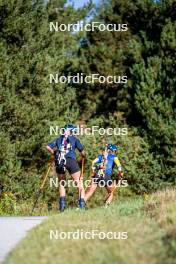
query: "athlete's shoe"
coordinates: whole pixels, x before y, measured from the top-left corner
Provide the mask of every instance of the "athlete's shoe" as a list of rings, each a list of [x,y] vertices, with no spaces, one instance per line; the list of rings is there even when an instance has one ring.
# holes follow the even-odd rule
[[[83,198],[80,198],[79,201],[79,208],[81,209],[85,209],[85,202]]]
[[[65,197],[60,197],[59,200],[59,208],[60,212],[63,212],[64,211],[66,206],[66,202]]]

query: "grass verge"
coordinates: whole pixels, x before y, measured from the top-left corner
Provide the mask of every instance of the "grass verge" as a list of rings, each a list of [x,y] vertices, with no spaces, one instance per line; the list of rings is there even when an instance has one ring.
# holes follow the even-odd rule
[[[9,256],[5,262],[7,264],[15,264],[19,263],[28,264],[53,264],[57,263],[68,264],[87,264],[89,263],[104,264],[108,263],[113,264],[121,263],[119,264],[143,264],[148,263],[153,264],[157,263],[168,264],[174,264],[176,257],[176,228],[175,224],[176,214],[176,189],[172,189],[161,192],[158,192],[152,195],[142,198],[136,197],[126,201],[117,201],[107,209],[103,207],[84,211],[68,210],[61,214],[51,216],[39,226],[33,229],[21,243],[16,248]],[[85,231],[98,230],[106,233],[110,231],[115,232],[127,232],[129,238],[112,240],[95,238],[90,240],[80,239],[50,239],[50,230],[54,231],[71,232],[79,230]]]

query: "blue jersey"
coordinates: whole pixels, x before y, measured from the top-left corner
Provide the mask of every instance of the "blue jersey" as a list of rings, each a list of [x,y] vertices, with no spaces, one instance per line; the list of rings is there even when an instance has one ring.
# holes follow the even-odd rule
[[[97,161],[93,163],[96,164],[101,163],[105,163],[105,170],[104,168],[105,175],[111,175],[113,171],[114,166],[117,165],[117,167],[120,167],[120,163],[118,159],[117,155],[110,153],[109,152],[106,158],[105,157],[103,154],[98,155]]]
[[[83,145],[80,143],[79,139],[74,136],[68,136],[67,141],[67,150],[65,156],[65,158],[71,158],[76,159],[75,153],[75,149],[78,149],[81,153],[83,149]],[[58,159],[59,151],[61,151],[62,146],[63,144],[64,136],[60,136],[60,137],[54,140],[50,143],[48,145],[51,149],[55,149],[56,147],[55,159]]]

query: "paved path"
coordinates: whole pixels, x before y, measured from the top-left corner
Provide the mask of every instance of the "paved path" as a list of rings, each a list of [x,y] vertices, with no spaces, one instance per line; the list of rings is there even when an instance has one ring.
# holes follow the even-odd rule
[[[1,262],[5,259],[8,254],[17,244],[20,240],[26,236],[27,232],[35,226],[39,224],[45,219],[48,217],[0,217],[0,262]]]

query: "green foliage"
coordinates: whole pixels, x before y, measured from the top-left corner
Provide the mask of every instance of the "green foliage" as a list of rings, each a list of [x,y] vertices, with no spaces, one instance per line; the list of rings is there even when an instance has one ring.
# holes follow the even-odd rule
[[[111,119],[114,119],[113,126],[123,126],[123,120],[129,129],[137,128],[137,133],[139,141],[140,152],[137,152],[135,158],[132,155],[128,161],[131,186],[136,192],[144,192],[157,189],[164,185],[175,184],[176,164],[176,138],[175,134],[176,124],[176,91],[175,50],[176,46],[175,1],[151,1],[153,0],[122,1],[112,0],[104,2],[97,12],[96,20],[106,23],[127,23],[129,30],[126,32],[101,32],[97,31],[91,32],[86,35],[86,40],[80,49],[81,59],[81,70],[87,72],[97,72],[103,75],[113,74],[117,75],[120,73],[128,76],[128,81],[127,85],[94,85],[84,92],[84,85],[78,93],[86,100],[82,101],[84,110],[82,115],[85,120],[90,120],[90,117],[97,122],[101,119],[105,126],[112,125]],[[121,139],[113,138],[114,142],[121,144]],[[134,134],[129,140],[135,141]],[[130,149],[130,144],[127,139],[127,144]],[[120,147],[120,156],[122,151]]]
[[[119,157],[129,184],[128,190],[140,194],[149,192],[176,183],[175,175],[176,171],[176,109],[176,65],[175,61],[176,39],[176,9],[174,0],[165,1],[141,0],[131,1],[115,0],[103,1],[92,19],[104,23],[128,24],[128,32],[102,32],[98,31],[78,33],[74,34],[70,32],[49,32],[49,21],[69,24],[82,20],[86,21],[91,5],[77,11],[60,0],[46,1],[40,0],[10,1],[0,0],[0,24],[1,28],[0,37],[0,57],[1,63],[0,80],[0,121],[1,125],[0,138],[0,193],[12,192],[17,202],[30,199],[38,188],[47,167],[48,157],[44,146],[53,138],[49,134],[49,125],[62,127],[67,122],[83,124],[88,127],[95,125],[102,127],[124,127],[128,129],[128,136],[112,136],[108,137],[96,135],[88,136],[80,136],[81,141],[85,146],[87,154],[87,160],[85,166],[85,179],[90,178],[91,161],[98,155],[99,147],[109,142],[115,142],[119,147]],[[98,73],[102,75],[128,75],[128,81],[127,85],[117,84],[85,84],[76,86],[65,84],[49,84],[49,74],[72,75],[77,72],[88,74]],[[42,200],[49,204],[53,204],[56,199],[57,192],[47,188]],[[77,195],[71,189],[68,193],[68,202],[71,206]],[[106,194],[102,191],[90,205],[98,204]]]
[[[77,62],[75,55],[78,48],[76,38],[68,32],[56,33],[49,33],[49,21],[59,21],[59,23],[75,22],[83,16],[85,11],[81,12],[74,11],[71,7],[64,8],[65,1],[51,1],[46,5],[45,1],[1,1],[0,8],[0,13],[2,17],[1,23],[0,44],[1,71],[0,74],[1,81],[0,98],[1,106],[0,110],[1,134],[1,139],[0,162],[2,165],[0,169],[0,180],[2,191],[5,192],[9,190],[13,191],[17,196],[21,195],[25,197],[32,194],[37,175],[43,171],[43,166],[46,161],[46,152],[43,147],[50,139],[48,126],[58,124],[61,128],[68,118],[68,109],[72,112],[72,120],[75,121],[79,112],[75,100],[75,90],[70,86],[62,84],[54,85],[49,84],[49,74],[57,72],[62,73],[67,72],[68,67]],[[67,56],[68,52],[72,53],[72,56]]]
[[[0,215],[4,215],[5,214],[10,215],[14,215],[16,211],[16,200],[14,196],[12,196],[14,195],[10,193],[6,193],[1,197],[0,202]]]

